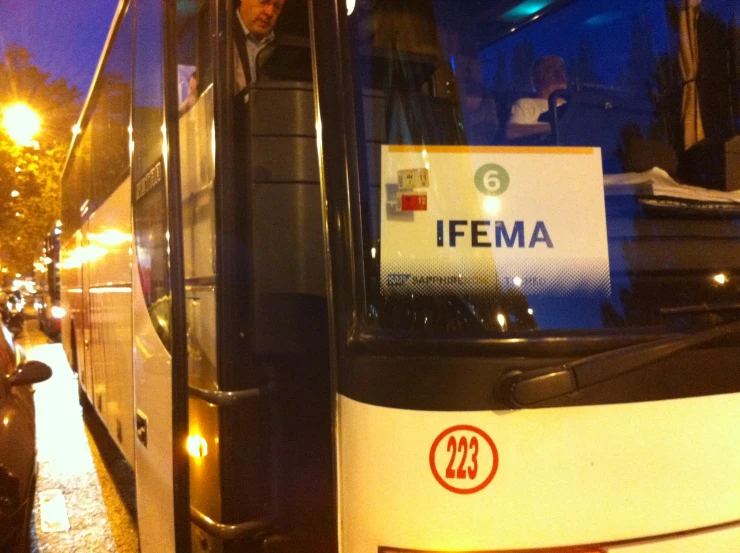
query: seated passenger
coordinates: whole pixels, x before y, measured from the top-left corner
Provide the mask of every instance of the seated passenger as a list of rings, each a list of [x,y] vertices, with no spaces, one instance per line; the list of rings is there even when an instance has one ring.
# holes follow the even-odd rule
[[[236,14],[234,30],[235,52],[234,56],[236,89],[234,95],[244,94],[244,101],[248,100],[246,89],[249,84],[257,80],[257,58],[261,51],[275,40],[275,33],[274,29],[284,8],[285,0],[242,0]]]
[[[188,112],[195,104],[198,98],[198,87],[197,72],[193,72],[189,79],[189,83],[188,94],[179,107],[179,115],[181,116]]]
[[[495,100],[484,88],[480,83],[474,82],[466,85],[462,103],[463,117],[465,126],[466,144],[471,145],[492,145],[499,126]]]
[[[537,60],[532,68],[532,82],[536,92],[536,98],[521,98],[512,106],[511,115],[506,130],[506,139],[511,140],[545,135],[551,133],[551,125],[547,122],[540,121],[540,117],[549,111],[549,97],[554,92],[567,89],[568,82],[564,59],[556,56],[547,56]]]

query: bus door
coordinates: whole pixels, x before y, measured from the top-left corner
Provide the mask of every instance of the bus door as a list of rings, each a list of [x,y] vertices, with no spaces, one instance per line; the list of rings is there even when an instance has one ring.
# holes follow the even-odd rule
[[[146,553],[161,551],[187,551],[189,546],[188,524],[187,469],[185,448],[187,422],[186,369],[182,287],[181,240],[178,212],[170,209],[170,204],[179,205],[178,189],[173,187],[172,162],[171,136],[178,136],[166,119],[167,92],[164,68],[164,9],[162,3],[154,0],[136,0],[132,5],[135,9],[133,83],[131,192],[133,216],[133,248],[132,290],[135,463],[139,539],[141,552]]]
[[[727,44],[712,37],[737,37],[737,9],[726,2],[659,4],[645,0],[609,3],[598,0],[531,2],[432,0],[379,0],[372,2],[312,2],[316,81],[328,245],[332,361],[337,373],[337,462],[341,551],[356,553],[688,551],[733,551],[740,535],[740,479],[721,467],[740,467],[740,364],[738,354],[739,212],[733,177],[688,181],[692,130],[699,127],[697,109],[705,110],[707,147],[725,164],[736,130],[728,96]],[[707,78],[692,82],[689,53],[697,43],[713,53],[699,52]],[[697,106],[695,88],[723,82]],[[571,137],[563,145],[552,132],[556,116],[562,137]]]
[[[240,54],[236,13],[240,2],[178,2],[172,27],[175,31],[170,76],[177,76],[179,97],[178,147],[188,354],[190,507],[193,551],[336,551],[327,320],[321,202],[306,1],[273,2],[282,7],[274,40],[256,57],[256,76],[245,89],[235,74]]]

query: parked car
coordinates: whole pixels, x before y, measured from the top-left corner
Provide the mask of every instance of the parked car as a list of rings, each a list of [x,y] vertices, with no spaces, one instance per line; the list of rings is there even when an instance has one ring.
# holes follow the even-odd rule
[[[52,373],[50,366],[38,361],[26,361],[21,348],[15,344],[13,334],[0,322],[0,516],[0,553],[26,553],[29,549],[29,530],[37,475],[35,413],[31,385],[49,379]]]
[[[6,292],[5,302],[0,307],[2,314],[2,321],[12,333],[17,338],[23,330],[25,318],[23,312],[25,301],[19,291]]]

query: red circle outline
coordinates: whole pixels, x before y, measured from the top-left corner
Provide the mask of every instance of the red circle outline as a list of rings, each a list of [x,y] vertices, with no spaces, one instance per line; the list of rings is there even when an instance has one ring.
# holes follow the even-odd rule
[[[494,477],[497,471],[499,462],[499,456],[495,444],[488,434],[476,427],[469,425],[458,425],[449,428],[441,433],[432,444],[429,457],[430,465],[433,474],[438,483],[443,486],[447,490],[458,494],[467,495],[479,492],[490,484]],[[473,488],[467,489],[462,489],[454,487],[447,483],[441,476],[436,468],[435,457],[436,450],[440,442],[447,436],[452,433],[458,431],[468,431],[476,433],[488,443],[493,454],[493,464],[491,472],[484,482]]]

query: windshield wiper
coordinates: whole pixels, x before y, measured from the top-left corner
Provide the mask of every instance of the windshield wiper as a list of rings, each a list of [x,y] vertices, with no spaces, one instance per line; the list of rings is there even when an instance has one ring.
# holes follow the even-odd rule
[[[740,320],[690,334],[667,338],[609,351],[586,357],[562,364],[529,371],[512,370],[504,373],[499,380],[497,388],[498,398],[509,407],[517,409],[523,408],[570,394],[600,383],[617,378],[632,371],[645,367],[669,357],[681,351],[725,337],[740,333]]]
[[[733,303],[728,302],[724,303],[707,303],[692,305],[688,305],[677,307],[663,307],[659,309],[659,315],[676,315],[693,314],[716,313],[724,311],[736,311],[740,310],[740,303],[735,302]]]

